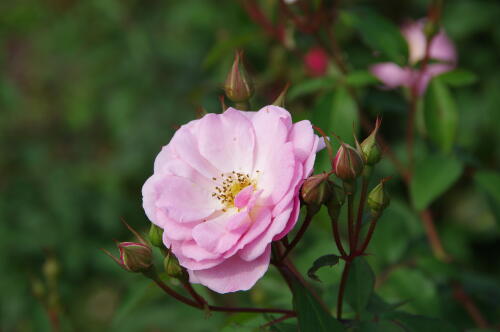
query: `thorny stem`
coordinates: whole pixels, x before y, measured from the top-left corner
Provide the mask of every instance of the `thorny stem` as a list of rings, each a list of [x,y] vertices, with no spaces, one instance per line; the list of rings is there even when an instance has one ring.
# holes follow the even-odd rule
[[[291,251],[298,243],[300,241],[311,222],[314,215],[308,207],[304,221],[301,227],[294,238],[291,243],[287,246],[285,251],[281,257],[280,260],[284,260]]]

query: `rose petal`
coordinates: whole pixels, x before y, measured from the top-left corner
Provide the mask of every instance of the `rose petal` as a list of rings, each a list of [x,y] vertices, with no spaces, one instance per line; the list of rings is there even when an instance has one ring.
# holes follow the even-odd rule
[[[242,260],[241,258],[236,255],[226,260],[222,263],[210,269],[191,271],[195,277],[200,283],[217,292],[222,294],[237,291],[250,289],[264,274],[268,267],[270,259],[270,246],[269,244],[263,254],[250,262]]]

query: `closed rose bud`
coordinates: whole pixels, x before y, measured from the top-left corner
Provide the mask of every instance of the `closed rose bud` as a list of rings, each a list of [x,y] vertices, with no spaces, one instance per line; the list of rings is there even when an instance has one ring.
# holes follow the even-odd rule
[[[163,239],[162,241],[163,233],[163,229],[160,228],[154,224],[151,224],[150,230],[149,233],[149,239],[152,245],[159,248],[164,248]]]
[[[374,129],[371,133],[360,145],[361,152],[366,165],[373,166],[379,162],[381,158],[381,151],[376,139],[376,136],[380,126],[381,122],[379,118],[377,118]]]
[[[242,62],[242,52],[237,52],[231,69],[227,76],[224,87],[225,92],[228,98],[232,101],[237,103],[244,102],[248,101],[253,94],[254,90],[253,85],[246,71]]]
[[[379,216],[382,212],[390,203],[390,199],[384,188],[384,183],[388,180],[384,179],[368,194],[367,203],[370,209],[371,213],[375,216]]]
[[[335,174],[341,179],[345,181],[353,180],[359,176],[362,172],[364,167],[363,159],[358,151],[348,144],[342,143],[333,161],[332,167]]]
[[[118,247],[120,252],[120,260],[122,267],[129,271],[134,272],[139,272],[148,270],[152,265],[152,252],[151,248],[146,245],[141,243],[127,242],[118,243]]]
[[[171,253],[165,257],[163,261],[165,270],[168,276],[178,279],[182,281],[186,281],[190,278],[189,277],[186,270],[182,267],[180,265],[176,257]]]
[[[319,210],[322,204],[326,203],[329,198],[330,194],[330,190],[328,180],[329,175],[326,173],[319,174],[313,175],[306,179],[301,188],[301,197],[304,203],[310,208],[315,210]]]
[[[151,248],[147,242],[143,238],[140,234],[124,221],[123,220],[124,225],[131,231],[139,242],[116,242],[121,256],[118,258],[112,255],[109,251],[102,249],[104,253],[105,253],[110,257],[120,266],[127,271],[134,272],[146,272],[153,266],[153,257]]]

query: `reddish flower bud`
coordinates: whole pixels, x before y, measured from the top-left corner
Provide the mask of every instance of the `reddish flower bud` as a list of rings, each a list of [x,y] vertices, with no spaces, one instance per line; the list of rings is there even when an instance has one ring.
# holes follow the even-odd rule
[[[373,166],[379,162],[381,158],[381,150],[377,142],[376,137],[378,131],[380,127],[381,122],[379,118],[377,118],[374,129],[371,133],[360,145],[360,147],[364,161],[366,165]]]
[[[227,76],[224,87],[225,92],[228,98],[232,101],[237,103],[242,102],[248,101],[253,94],[254,90],[253,85],[243,65],[242,60],[242,52],[237,52],[231,69]]]
[[[124,269],[131,272],[144,272],[151,268],[153,264],[153,257],[151,248],[138,232],[136,231],[124,221],[123,222],[125,225],[135,236],[139,242],[118,242],[117,245],[121,256],[118,258],[112,255],[109,251],[102,249],[105,253]]]
[[[326,203],[328,201],[330,194],[328,179],[329,175],[326,173],[319,174],[313,175],[306,179],[301,188],[301,197],[303,201],[308,207],[319,210],[322,204]]]
[[[144,271],[148,269],[152,266],[152,251],[150,247],[146,245],[141,243],[127,242],[118,243],[118,247],[120,252],[120,265],[128,271],[135,272],[139,272]]]
[[[333,161],[332,166],[334,173],[341,179],[346,181],[353,180],[358,177],[362,173],[364,166],[363,159],[358,151],[348,144],[342,143]]]
[[[311,48],[307,53],[304,58],[304,63],[306,68],[309,75],[317,77],[325,75],[328,65],[328,56],[326,52],[321,48]]]

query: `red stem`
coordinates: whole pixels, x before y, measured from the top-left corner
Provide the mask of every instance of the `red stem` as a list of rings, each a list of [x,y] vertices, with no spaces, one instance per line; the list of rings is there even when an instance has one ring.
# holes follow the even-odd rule
[[[365,239],[361,247],[358,252],[359,256],[360,255],[364,254],[365,251],[368,246],[374,232],[377,221],[380,216],[374,216],[371,221],[370,226]]]
[[[362,186],[359,203],[358,207],[357,218],[357,219],[354,236],[354,250],[356,250],[359,240],[360,233],[361,231],[363,212],[365,204],[367,194],[368,186],[368,182],[369,182],[367,177],[363,176],[362,182]]]
[[[333,218],[332,217],[331,215],[332,230],[333,236],[337,247],[340,253],[343,257],[347,256],[347,254],[343,247],[340,237],[339,230],[338,216],[337,216]]]
[[[337,300],[337,319],[340,320],[342,319],[342,315],[343,299],[349,273],[352,262],[351,258],[345,260],[345,265],[342,274],[339,288],[339,292]]]
[[[239,312],[262,313],[271,313],[286,314],[291,316],[295,316],[297,314],[291,310],[282,309],[260,308],[238,307],[227,307],[219,306],[207,305],[207,308],[212,311],[221,312]],[[164,292],[181,302],[198,309],[204,309],[203,305],[193,301],[178,293],[165,284],[164,282],[157,277],[150,277]]]
[[[292,241],[286,248],[286,249],[283,255],[278,259],[283,260],[284,260],[291,251],[298,243],[301,239],[312,221],[313,215],[314,214],[310,213],[310,209],[308,207],[304,221],[301,227]]]
[[[354,231],[353,226],[354,228],[354,218],[353,213],[354,197],[353,193],[348,193],[348,227],[349,243],[350,251],[352,254],[355,250],[354,235]]]

